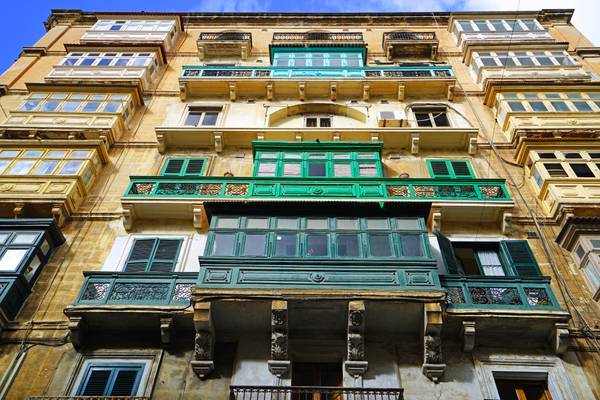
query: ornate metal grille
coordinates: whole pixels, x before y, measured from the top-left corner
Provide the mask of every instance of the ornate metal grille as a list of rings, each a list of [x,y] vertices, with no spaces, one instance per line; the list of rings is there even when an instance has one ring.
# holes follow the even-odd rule
[[[343,400],[403,400],[403,389],[379,388],[357,388],[335,387],[292,386],[287,387],[281,386],[230,386],[230,400]]]

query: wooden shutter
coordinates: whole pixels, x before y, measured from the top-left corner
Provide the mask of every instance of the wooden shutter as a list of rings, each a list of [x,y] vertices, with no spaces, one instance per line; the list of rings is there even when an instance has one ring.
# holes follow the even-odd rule
[[[444,160],[428,160],[432,177],[436,178],[437,177],[450,177],[450,172],[446,161]]]
[[[473,176],[468,161],[451,161],[450,163],[455,176],[455,177],[460,178],[472,178]]]
[[[112,371],[112,369],[108,368],[103,368],[101,369],[91,369],[88,373],[87,378],[78,394],[82,396],[104,396],[107,389]]]
[[[139,383],[139,377],[141,372],[141,368],[121,368],[115,371],[114,370],[115,375],[111,390],[107,395],[114,396],[131,396],[136,394]]]
[[[168,159],[163,169],[162,175],[180,175],[182,171],[184,164],[185,160],[183,159]]]
[[[175,266],[178,256],[182,241],[181,239],[158,239],[158,243],[149,267],[149,271],[156,272],[172,272]]]
[[[501,241],[501,247],[506,258],[513,268],[515,275],[522,276],[532,276],[536,277],[541,276],[540,270],[526,240],[507,240],[505,241]]]
[[[158,239],[151,238],[146,239],[135,239],[134,243],[125,266],[125,272],[145,272],[152,256],[155,244]]]
[[[454,252],[451,241],[444,235],[440,232],[436,231],[435,235],[436,235],[440,249],[446,268],[446,274],[460,274],[457,261]]]
[[[187,164],[185,167],[185,175],[202,175],[205,160],[203,159],[189,159],[188,161],[187,159]]]

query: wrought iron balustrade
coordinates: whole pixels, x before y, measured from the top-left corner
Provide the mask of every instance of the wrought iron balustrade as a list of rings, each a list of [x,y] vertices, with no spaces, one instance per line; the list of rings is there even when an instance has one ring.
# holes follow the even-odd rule
[[[409,66],[387,67],[273,67],[217,66],[184,66],[180,77],[184,79],[241,78],[267,79],[288,78],[356,78],[379,79],[415,78],[420,79],[448,79],[454,76],[451,66]]]
[[[275,32],[273,35],[273,43],[282,42],[286,43],[293,42],[363,42],[363,36],[361,32]]]
[[[202,32],[199,37],[199,41],[251,41],[252,37],[252,34],[248,32]]]
[[[140,396],[33,396],[28,398],[28,400],[150,400],[150,397]]]
[[[399,388],[359,388],[337,387],[301,386],[230,386],[230,400],[343,400],[403,400],[403,389]]]
[[[435,200],[454,201],[483,201],[487,202],[512,201],[504,184],[505,179],[451,179],[429,178],[425,179],[379,178],[324,178],[320,179],[287,177],[172,177],[164,176],[148,177],[132,176],[130,184],[125,193],[125,198],[147,198],[180,197],[204,199],[218,199],[222,198],[233,199],[272,199],[276,198],[295,199],[307,198],[340,199],[435,201]]]
[[[76,301],[76,305],[119,305],[127,304],[169,306],[184,306],[190,302],[192,287],[196,280],[197,273],[139,273],[117,272],[84,272],[85,280]]]
[[[440,277],[443,286],[447,292],[447,304],[449,308],[490,308],[545,309],[558,310],[560,307],[551,289],[549,277],[485,276],[451,276],[447,275]]]
[[[436,37],[435,32],[421,32],[399,31],[394,31],[392,32],[385,32],[383,36],[383,41],[435,41]]]

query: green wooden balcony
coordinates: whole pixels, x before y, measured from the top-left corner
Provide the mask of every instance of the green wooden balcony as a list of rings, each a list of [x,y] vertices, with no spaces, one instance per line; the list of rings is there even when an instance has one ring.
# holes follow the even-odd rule
[[[196,280],[197,273],[171,273],[167,274],[153,273],[142,273],[108,272],[100,271],[98,272],[84,272],[85,279],[74,305],[140,305],[163,306],[175,306],[180,307],[189,304],[191,289]]]
[[[253,199],[278,200],[301,199],[361,200],[386,201],[433,201],[504,202],[511,201],[503,179],[451,179],[429,178],[420,179],[382,178],[320,178],[270,177],[208,177],[132,176],[128,187],[124,195],[125,199],[164,198],[184,198],[202,200],[221,199],[238,200]]]
[[[550,277],[485,276],[445,275],[440,277],[442,286],[447,290],[447,309],[481,309],[485,310],[494,309],[547,310],[561,310],[550,286]]]

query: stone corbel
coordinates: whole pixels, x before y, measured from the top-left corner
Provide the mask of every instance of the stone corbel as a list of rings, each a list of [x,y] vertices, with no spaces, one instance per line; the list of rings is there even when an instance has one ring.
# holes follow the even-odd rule
[[[21,202],[15,202],[13,209],[13,214],[16,219],[20,218],[23,214],[25,203]]]
[[[432,232],[439,231],[441,230],[442,216],[442,211],[441,207],[431,207],[428,219],[428,225],[430,228]]]
[[[475,341],[476,325],[475,321],[462,321],[462,325],[460,333],[460,337],[462,338],[463,344],[463,352],[470,352],[474,349]]]
[[[205,209],[203,203],[197,204],[192,204],[193,219],[193,227],[199,230],[202,230],[203,228],[208,226],[208,220]]]
[[[362,97],[363,101],[369,101],[370,99],[370,84],[368,83],[363,83],[363,95]]]
[[[401,82],[399,83],[398,84],[398,90],[397,97],[398,101],[404,101],[405,99],[405,84]]]
[[[273,82],[268,82],[266,85],[266,97],[268,101],[272,101],[273,99],[274,90],[274,86]]]
[[[28,132],[28,134],[27,138],[30,139],[34,139],[36,138],[38,134],[36,130],[32,130]]]
[[[379,132],[371,132],[370,134],[372,143],[373,142],[377,142],[380,141],[380,137]]]
[[[213,137],[215,149],[216,152],[222,152],[223,148],[223,133],[221,132],[213,132]]]
[[[205,57],[205,46],[202,44],[198,44],[198,56],[200,60],[203,60]]]
[[[299,142],[303,141],[303,133],[301,132],[295,132],[295,141]]]
[[[194,325],[196,330],[194,348],[194,358],[191,362],[192,369],[199,378],[204,378],[214,370],[214,363],[213,359],[214,351],[214,328],[211,313],[211,306],[210,302],[194,303]]]
[[[229,90],[229,100],[233,102],[235,102],[237,98],[237,86],[236,82],[229,82],[228,86]]]
[[[553,328],[551,331],[548,339],[551,346],[555,353],[555,354],[560,355],[564,354],[568,350],[569,334],[568,323],[555,323]]]
[[[364,336],[365,326],[365,305],[364,301],[350,301],[348,305],[347,343],[347,349],[346,360],[344,363],[344,368],[351,376],[356,377],[361,376],[368,370],[368,361],[365,360],[365,340]]]
[[[472,155],[476,154],[478,148],[477,139],[476,137],[471,137],[470,139],[469,137],[468,150],[468,154]]]
[[[249,49],[247,45],[241,45],[241,56],[242,60],[246,60],[248,57],[249,53]]]
[[[263,141],[265,140],[265,132],[257,132],[257,135],[256,140]]]
[[[411,154],[418,154],[419,150],[420,136],[418,133],[413,133],[415,134],[411,134]]]
[[[51,213],[56,223],[60,228],[64,225],[66,218],[66,214],[64,208],[64,204],[60,203],[54,203],[51,208]]]
[[[169,344],[175,332],[175,327],[173,318],[169,317],[169,318],[160,318],[160,324],[161,342],[164,344]]]
[[[157,133],[156,136],[158,144],[158,150],[161,154],[165,152],[166,150],[166,143],[165,138],[163,134]]]
[[[454,99],[455,93],[455,85],[453,84],[449,84],[447,90],[447,98],[449,101],[453,101]]]
[[[424,356],[422,370],[424,375],[437,384],[443,375],[446,366],[442,361],[442,343],[441,339],[442,319],[442,311],[439,303],[425,303],[424,308],[424,321],[423,342]]]
[[[300,81],[299,83],[298,81],[298,94],[300,102],[305,100],[305,83],[304,81]]]
[[[332,140],[337,142],[341,140],[341,136],[340,132],[333,132],[332,135]]]
[[[127,203],[123,203],[125,204],[122,204],[123,211],[122,212],[124,229],[128,231],[132,229],[134,221],[136,217],[135,212],[133,205],[134,204]]]
[[[393,46],[389,45],[388,45],[386,49],[386,56],[387,60],[391,61],[393,58]]]
[[[281,378],[287,376],[290,371],[291,363],[289,359],[288,349],[289,345],[288,334],[288,306],[287,301],[281,300],[273,300],[271,303],[271,334],[270,359],[268,362],[268,368],[271,373]]]
[[[69,337],[74,348],[79,349],[83,342],[87,333],[88,328],[86,323],[82,317],[69,317],[68,327],[69,331]]]
[[[509,234],[512,228],[512,213],[506,212],[504,212],[502,216],[502,233],[505,234]]]
[[[336,101],[337,99],[337,83],[335,82],[330,82],[330,100],[332,101]]]
[[[180,98],[183,102],[184,101],[187,99],[188,95],[188,90],[186,85],[184,82],[180,82],[179,86],[180,94]]]

